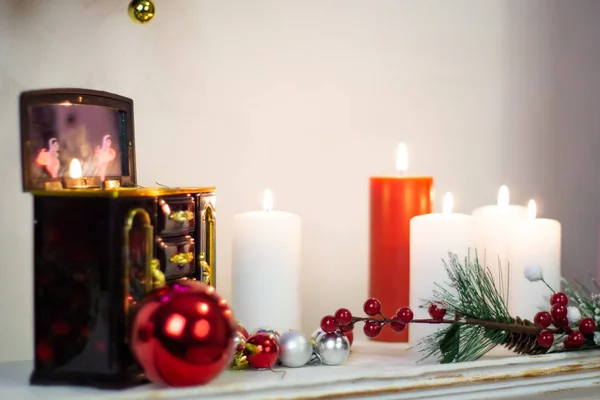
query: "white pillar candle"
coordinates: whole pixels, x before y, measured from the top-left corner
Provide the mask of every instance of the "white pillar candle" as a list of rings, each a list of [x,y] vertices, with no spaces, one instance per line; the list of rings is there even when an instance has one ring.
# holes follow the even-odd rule
[[[250,331],[259,328],[273,329],[280,332],[301,328],[300,272],[301,260],[301,219],[297,215],[286,212],[272,210],[273,205],[271,192],[267,189],[264,196],[263,211],[250,212],[239,214],[234,217],[233,230],[232,304],[235,317]]]
[[[502,186],[499,191],[498,200],[498,204],[485,206],[475,209],[472,214],[476,221],[476,234],[475,238],[477,251],[477,256],[481,265],[490,269],[496,283],[499,284],[500,274],[501,270],[502,278],[505,288],[507,283],[508,243],[508,235],[510,234],[511,226],[514,222],[527,218],[527,208],[522,206],[514,205],[509,205],[509,192],[507,186]]]
[[[427,308],[419,308],[425,300],[433,298],[433,291],[437,289],[435,282],[445,282],[446,274],[442,260],[448,261],[448,252],[454,253],[460,258],[464,259],[474,247],[474,218],[464,214],[452,213],[453,199],[451,194],[447,193],[444,200],[443,212],[413,217],[410,223],[410,307],[414,314],[415,319],[430,318]],[[411,324],[409,334],[409,346],[416,346],[424,337],[443,327],[433,324]]]
[[[535,282],[528,281],[524,275],[525,268],[529,265],[537,265],[542,268],[544,279],[549,286],[556,291],[560,291],[561,275],[561,225],[557,220],[542,218],[536,218],[536,204],[532,199],[529,203],[529,218],[515,223],[512,227],[508,248],[510,265],[509,308],[511,315],[532,320],[540,308],[549,309],[549,298],[552,294],[549,288],[541,281]]]

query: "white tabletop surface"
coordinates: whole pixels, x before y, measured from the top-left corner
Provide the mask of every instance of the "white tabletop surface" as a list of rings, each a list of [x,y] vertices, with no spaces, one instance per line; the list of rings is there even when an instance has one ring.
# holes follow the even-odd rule
[[[407,351],[404,345],[367,342],[357,342],[348,360],[341,366],[316,366],[293,369],[282,368],[276,369],[285,373],[269,371],[226,371],[214,381],[205,386],[189,388],[161,388],[150,384],[131,389],[115,391],[63,386],[42,387],[29,385],[28,380],[32,366],[31,362],[0,363],[0,396],[1,400],[24,399],[210,399],[218,400],[295,399],[436,399],[518,399],[522,398],[551,400],[558,399],[600,399],[600,351],[575,352],[531,357],[517,357],[503,351],[498,351],[482,360],[476,362],[444,365],[416,365],[418,356]]]

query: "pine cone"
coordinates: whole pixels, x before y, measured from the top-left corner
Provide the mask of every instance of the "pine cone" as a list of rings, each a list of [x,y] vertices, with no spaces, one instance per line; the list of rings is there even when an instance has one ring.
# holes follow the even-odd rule
[[[537,341],[537,337],[539,330],[539,328],[535,330],[531,328],[537,328],[531,321],[517,317],[512,320],[514,324],[523,326],[524,329],[520,332],[516,331],[510,333],[506,340],[501,344],[506,347],[506,348],[516,353],[524,355],[534,355],[545,354],[549,349],[540,346]]]

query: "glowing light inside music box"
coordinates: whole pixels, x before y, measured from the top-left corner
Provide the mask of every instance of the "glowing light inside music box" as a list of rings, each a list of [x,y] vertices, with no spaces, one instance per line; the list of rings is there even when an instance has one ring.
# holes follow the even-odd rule
[[[96,187],[100,186],[99,180],[91,178],[83,177],[82,168],[81,162],[77,158],[73,158],[69,165],[69,176],[64,176],[64,187],[70,189],[78,189]]]

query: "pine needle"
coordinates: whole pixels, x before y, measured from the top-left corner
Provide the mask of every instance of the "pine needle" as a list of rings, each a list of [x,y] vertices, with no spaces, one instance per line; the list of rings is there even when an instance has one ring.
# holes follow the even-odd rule
[[[450,253],[444,264],[449,280],[446,285],[436,284],[437,288],[434,292],[434,298],[428,302],[442,301],[445,305],[449,315],[457,321],[425,338],[417,348],[424,353],[424,358],[435,357],[441,363],[459,362],[476,360],[496,346],[503,343],[509,336],[508,332],[472,324],[464,323],[467,319],[481,320],[509,324],[513,322],[506,305],[502,275],[499,273],[499,282],[497,288],[490,270],[482,268],[476,256],[473,261],[468,255],[462,264],[455,254]]]
[[[536,326],[531,322],[509,314],[506,301],[509,294],[509,285],[504,283],[500,261],[498,267],[498,282],[494,282],[494,277],[489,268],[481,266],[476,253],[473,261],[469,254],[462,263],[455,254],[449,253],[448,259],[443,262],[449,280],[443,285],[436,283],[432,298],[427,301],[425,306],[435,302],[444,302],[448,314],[444,322],[449,324],[423,339],[416,347],[424,356],[422,360],[434,358],[441,363],[451,363],[477,360],[498,345],[502,345],[519,354],[543,354],[549,352],[565,351],[563,343],[566,333],[559,330],[555,331],[555,345],[549,349],[540,346],[536,339],[541,328]],[[590,273],[590,279],[595,287],[591,290],[578,280],[571,283],[562,279],[570,305],[576,306],[584,318],[592,318],[600,328],[600,287]],[[600,345],[596,330],[594,337],[589,336],[581,349],[599,349]],[[506,273],[510,277],[510,267]]]

